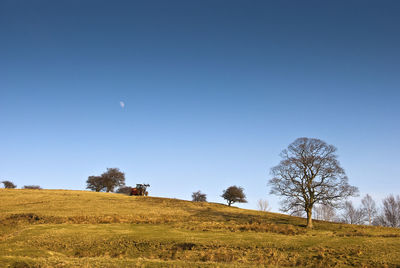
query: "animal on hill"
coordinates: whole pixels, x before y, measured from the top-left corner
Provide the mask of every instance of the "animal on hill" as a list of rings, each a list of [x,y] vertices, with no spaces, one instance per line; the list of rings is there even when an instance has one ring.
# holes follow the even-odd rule
[[[130,195],[133,196],[148,196],[148,191],[146,191],[147,187],[151,187],[150,186],[149,184],[136,184],[136,187],[134,188],[132,188]]]

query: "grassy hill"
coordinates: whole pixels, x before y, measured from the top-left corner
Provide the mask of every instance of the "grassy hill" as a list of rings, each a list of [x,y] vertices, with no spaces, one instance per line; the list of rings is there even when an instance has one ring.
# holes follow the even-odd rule
[[[218,267],[313,266],[400,267],[400,230],[391,228],[359,226],[316,221],[314,230],[307,230],[304,226],[306,220],[275,213],[267,213],[236,208],[214,203],[197,203],[173,199],[150,197],[133,197],[117,194],[59,190],[13,190],[0,189],[0,267],[198,267]]]

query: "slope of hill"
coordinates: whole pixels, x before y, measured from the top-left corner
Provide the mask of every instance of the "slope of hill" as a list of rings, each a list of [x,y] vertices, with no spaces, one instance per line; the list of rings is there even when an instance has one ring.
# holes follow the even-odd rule
[[[400,230],[391,228],[359,226],[316,221],[314,230],[307,230],[304,226],[306,220],[275,213],[268,213],[241,209],[213,203],[197,203],[173,199],[150,197],[133,197],[117,194],[59,190],[13,190],[0,189],[0,267],[204,267],[315,266],[325,267],[338,266],[377,267],[381,266],[396,267],[400,266]]]

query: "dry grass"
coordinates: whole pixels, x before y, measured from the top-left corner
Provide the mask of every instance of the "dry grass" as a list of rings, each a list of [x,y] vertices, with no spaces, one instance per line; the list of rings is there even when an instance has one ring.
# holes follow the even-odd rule
[[[315,222],[315,230],[306,230],[303,219],[279,214],[240,209],[219,204],[194,202],[172,199],[148,197],[132,197],[109,193],[97,193],[82,191],[44,190],[8,190],[0,189],[0,266],[9,267],[201,267],[299,266],[330,267],[336,266],[379,267],[400,267],[400,230],[390,228],[359,226],[321,222]]]

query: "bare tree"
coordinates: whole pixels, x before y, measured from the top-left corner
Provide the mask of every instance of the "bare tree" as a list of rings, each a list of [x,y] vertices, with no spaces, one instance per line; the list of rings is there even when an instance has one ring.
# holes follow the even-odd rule
[[[268,200],[259,199],[257,203],[258,210],[263,211],[265,212],[270,211],[271,208],[270,208]]]
[[[387,226],[386,223],[385,219],[383,215],[384,214],[378,214],[374,219],[372,223],[372,225],[377,226]]]
[[[315,219],[327,221],[332,221],[335,219],[336,213],[335,208],[331,206],[322,204],[321,204],[314,206],[314,211]]]
[[[232,206],[230,205],[237,202],[242,203],[247,203],[246,197],[244,193],[244,189],[241,187],[233,186],[231,186],[224,190],[222,195],[220,196],[223,197],[226,201],[227,199],[228,206]]]
[[[206,196],[207,195],[203,193],[199,190],[200,191],[194,192],[192,194],[192,201],[197,202],[207,202]]]
[[[384,199],[383,200],[383,204],[382,213],[377,217],[373,223],[375,225],[379,225],[393,227],[400,227],[400,195],[395,198],[392,194]]]
[[[357,188],[348,184],[348,179],[338,161],[335,153],[337,149],[333,145],[329,145],[322,140],[310,138],[298,138],[281,153],[282,161],[270,170],[273,177],[269,182],[272,194],[281,195],[283,198],[281,210],[287,212],[293,211],[294,208],[302,207],[307,215],[307,227],[312,229],[312,213],[314,204],[322,204],[337,207],[339,202],[350,196],[355,196],[358,190]]]
[[[344,204],[341,220],[341,222],[342,222],[350,224],[363,224],[364,222],[365,217],[364,210],[361,208],[356,208],[354,207],[352,202],[350,201],[346,201]]]
[[[13,189],[17,187],[13,182],[6,180],[1,182],[2,184],[3,182],[4,188],[10,189]]]
[[[372,223],[377,214],[377,210],[375,201],[372,198],[368,193],[361,201],[362,205],[362,209],[364,210],[364,213],[369,225],[372,225]]]

